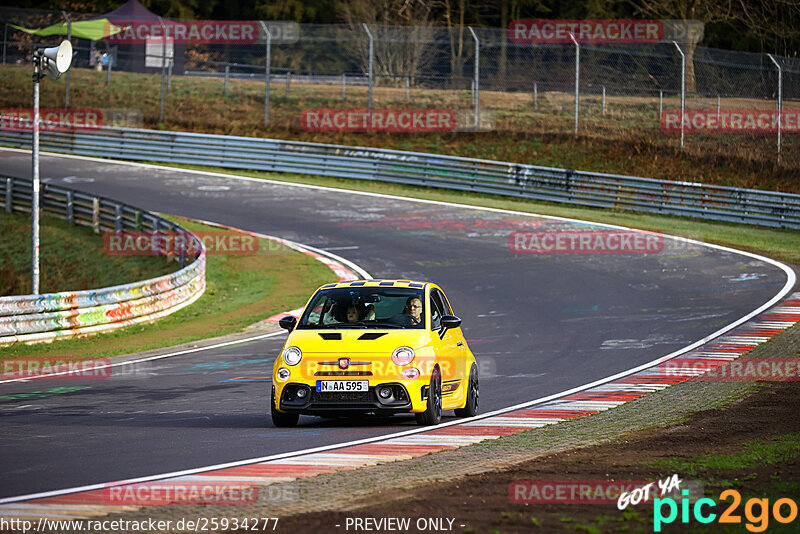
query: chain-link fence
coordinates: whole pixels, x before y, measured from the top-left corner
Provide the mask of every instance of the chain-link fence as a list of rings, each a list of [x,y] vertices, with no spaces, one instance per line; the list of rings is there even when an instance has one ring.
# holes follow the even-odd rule
[[[252,134],[283,129],[300,130],[302,111],[311,108],[445,108],[455,110],[456,130],[490,130],[588,136],[640,141],[710,156],[732,156],[754,161],[778,161],[785,165],[800,167],[797,118],[800,96],[800,59],[703,48],[690,41],[668,41],[633,44],[519,43],[510,40],[506,29],[425,26],[403,27],[368,25],[299,25],[291,22],[251,21],[252,38],[234,42],[230,39],[205,39],[202,43],[147,39],[137,43],[118,37],[99,42],[76,39],[72,78],[93,75],[80,92],[82,105],[141,109],[145,125]],[[11,24],[35,29],[64,20],[62,13],[0,8],[4,32],[3,65],[27,64],[33,46],[51,45],[63,37],[38,38],[13,28]],[[28,101],[12,91],[2,98],[2,107],[22,106]],[[30,68],[11,68],[2,76],[24,76]],[[69,13],[71,21],[86,20],[97,15]],[[744,113],[744,123],[729,124],[735,113]],[[776,121],[778,109],[795,115]],[[150,25],[192,22],[149,20]],[[748,129],[753,113],[763,123]],[[50,104],[62,105],[66,99],[53,95]],[[698,127],[699,115],[704,125],[716,121],[717,127]]]

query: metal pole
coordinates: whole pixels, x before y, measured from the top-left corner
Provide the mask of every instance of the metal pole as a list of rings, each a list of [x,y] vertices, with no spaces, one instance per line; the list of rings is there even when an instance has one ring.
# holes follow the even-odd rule
[[[167,89],[171,89],[172,76],[174,63],[174,56],[169,59],[168,73],[167,80]]]
[[[606,112],[606,89],[604,85],[602,88],[602,116],[605,116]]]
[[[112,64],[113,56],[111,52],[110,48],[107,48],[107,55],[108,59],[107,64],[107,71],[106,86],[110,85],[111,79]]]
[[[716,109],[717,115],[716,113],[717,124],[719,124],[720,118],[721,103],[720,99],[720,95],[718,93],[717,98],[717,105]]]
[[[285,98],[289,100],[290,94],[290,88],[291,72],[293,72],[289,69],[286,73],[286,79]]]
[[[369,39],[369,55],[368,66],[369,70],[368,75],[368,108],[371,112],[373,105],[373,74],[374,52],[374,41],[373,36],[366,23],[362,23],[363,27],[367,34]]]
[[[6,64],[7,41],[8,27],[8,22],[6,22],[5,25],[4,33],[3,52],[3,59],[1,63]]]
[[[538,83],[534,81],[534,110],[538,112]]]
[[[782,67],[776,60],[772,54],[767,54],[768,56],[778,69],[778,88],[777,101],[776,105],[778,114],[777,143],[777,153],[780,154],[782,146]]]
[[[40,187],[39,174],[39,86],[42,64],[41,52],[37,51],[34,58],[33,97],[33,123],[32,128],[33,132],[32,141],[32,202],[31,206],[32,222],[31,245],[31,294],[39,294],[39,280],[40,276],[39,259],[39,191]]]
[[[70,70],[68,70],[66,74],[65,87],[65,108],[70,108]],[[67,21],[68,27],[67,40],[71,42],[71,21],[66,11],[62,11],[62,14]],[[70,62],[72,59],[70,57]]]
[[[166,57],[166,33],[165,26],[160,16],[159,20],[162,30],[162,49],[161,82],[160,107],[159,122],[160,123],[164,122],[165,106],[165,79]]]
[[[685,130],[684,122],[685,108],[685,55],[684,53],[676,41],[672,42],[680,54],[682,59],[681,64],[682,65],[681,72],[681,111],[680,115],[681,125],[681,130],[680,147],[682,150],[684,146]]]
[[[659,90],[659,121],[662,114],[663,108],[663,90]]]
[[[407,75],[405,78],[405,98],[406,102],[409,102],[410,98],[410,76]]]
[[[477,130],[479,126],[479,99],[480,53],[480,43],[478,38],[472,27],[470,25],[468,28],[474,40],[475,46],[474,84],[474,126]]]
[[[346,99],[346,73],[342,73],[341,95],[342,101],[344,103]]]
[[[266,23],[263,21],[259,21],[266,36],[265,45],[265,88],[264,111],[264,124],[265,128],[268,127],[269,119],[269,100],[271,68],[271,33],[267,27]]]
[[[575,64],[575,85],[574,108],[574,134],[577,138],[579,123],[579,78],[580,56],[580,46],[572,33],[570,33],[570,37],[576,47]]]
[[[227,96],[228,94],[230,67],[229,65],[228,65],[225,66],[224,87],[224,96]]]

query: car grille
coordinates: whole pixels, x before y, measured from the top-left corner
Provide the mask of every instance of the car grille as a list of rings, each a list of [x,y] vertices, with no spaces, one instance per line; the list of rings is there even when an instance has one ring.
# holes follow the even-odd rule
[[[311,403],[344,403],[363,402],[368,403],[372,401],[372,394],[369,390],[364,392],[312,392]]]

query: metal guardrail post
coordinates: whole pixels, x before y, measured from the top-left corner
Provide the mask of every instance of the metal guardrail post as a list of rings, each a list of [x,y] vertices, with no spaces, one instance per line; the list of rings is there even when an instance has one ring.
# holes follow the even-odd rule
[[[6,178],[5,195],[5,211],[9,213],[13,213],[13,180],[10,178]]]
[[[92,202],[92,224],[93,230],[95,234],[100,234],[100,201],[99,197],[93,197]]]
[[[341,93],[341,97],[343,104],[346,100],[346,73],[342,73]]]
[[[66,219],[69,224],[74,224],[74,212],[73,195],[73,191],[68,191],[66,195]]]
[[[264,110],[264,127],[267,128],[269,124],[269,101],[271,69],[271,33],[264,21],[260,21],[261,26],[265,34],[265,87]]]
[[[374,56],[374,38],[366,23],[362,23],[363,27],[367,34],[369,39],[369,48],[368,52],[369,56],[368,61],[368,109],[371,111],[373,107],[373,84],[374,80],[373,76]]]
[[[681,56],[681,111],[680,115],[681,125],[681,129],[680,148],[684,149],[685,127],[685,106],[686,84],[686,60],[685,55],[681,48],[676,41],[672,41]]]
[[[782,68],[775,58],[772,54],[767,54],[771,61],[774,63],[778,70],[778,84],[777,101],[776,105],[778,114],[777,149],[777,153],[780,155],[782,147],[782,76]]]
[[[122,221],[123,212],[121,204],[117,204],[115,208],[115,231],[117,232],[121,231],[123,226]]]
[[[474,83],[474,126],[476,130],[479,129],[479,94],[480,90],[479,86],[480,72],[480,42],[476,34],[470,25],[468,28],[473,38],[475,45]]]
[[[223,95],[226,96],[228,95],[230,69],[230,68],[229,64],[225,66],[224,83],[224,90]]]

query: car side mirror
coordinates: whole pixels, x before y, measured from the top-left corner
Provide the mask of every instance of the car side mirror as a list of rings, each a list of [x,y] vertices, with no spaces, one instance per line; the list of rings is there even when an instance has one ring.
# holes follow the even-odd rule
[[[279,326],[284,329],[290,331],[294,329],[297,323],[297,318],[293,316],[283,316],[279,321]]]
[[[451,315],[444,315],[441,320],[442,326],[446,329],[451,329],[458,328],[461,324],[462,320],[459,317]]]

